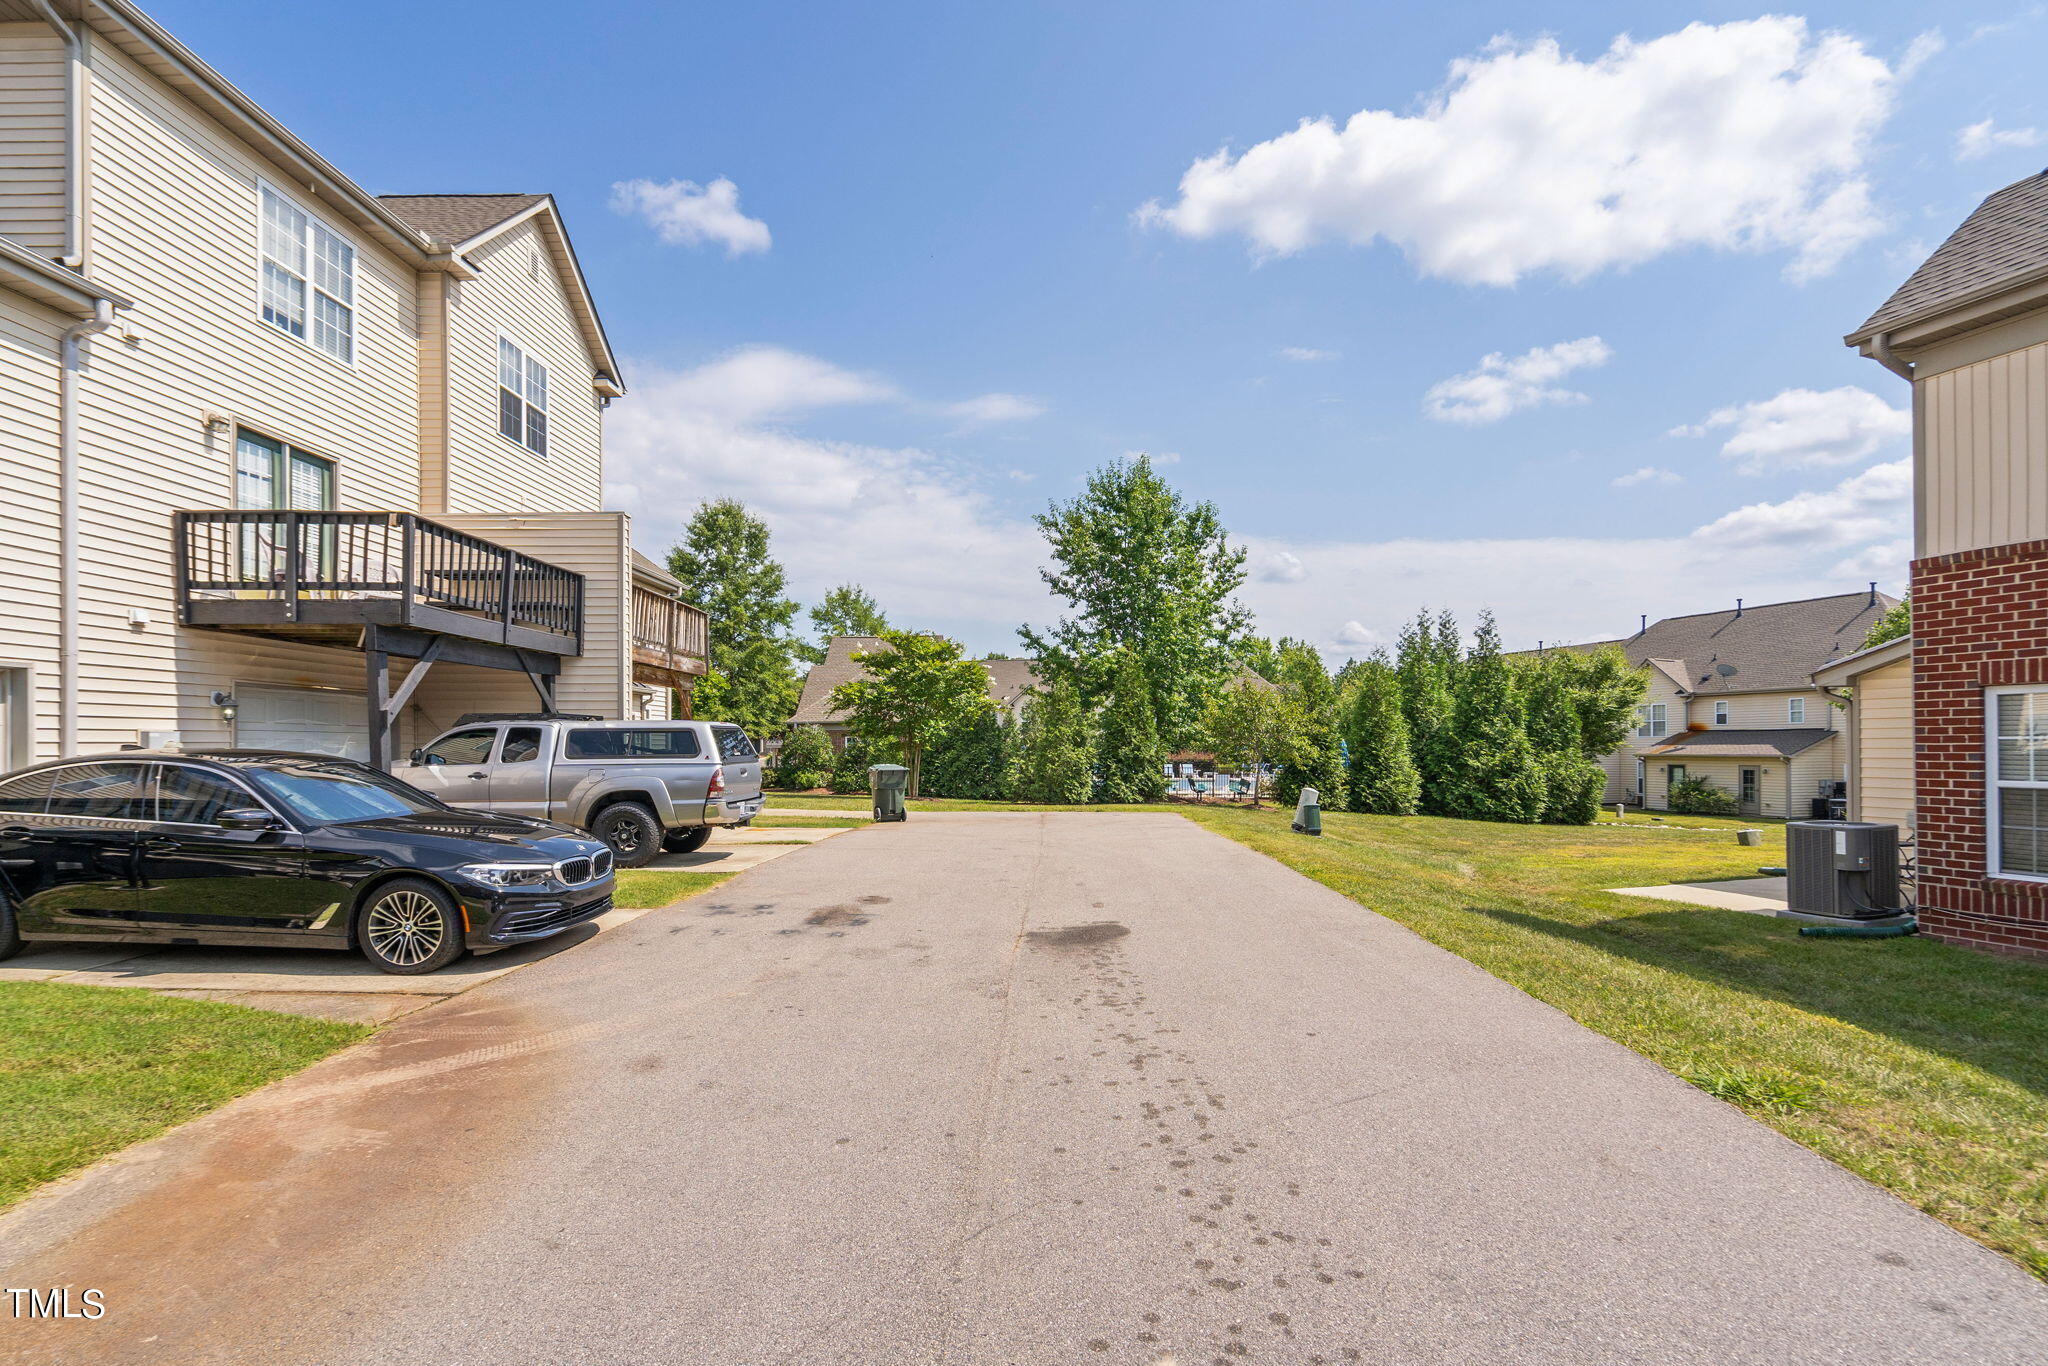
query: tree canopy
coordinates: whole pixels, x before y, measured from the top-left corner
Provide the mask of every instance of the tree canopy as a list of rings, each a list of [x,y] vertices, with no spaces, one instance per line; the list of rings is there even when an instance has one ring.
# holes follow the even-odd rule
[[[889,629],[881,635],[885,648],[855,653],[867,676],[837,686],[831,697],[831,709],[843,716],[849,728],[871,742],[898,745],[909,768],[909,796],[917,797],[924,749],[942,735],[995,706],[988,694],[988,675],[978,662],[964,658],[960,644],[942,637]]]
[[[831,639],[840,636],[879,636],[889,629],[889,624],[875,599],[857,584],[847,583],[831,589],[820,602],[810,608],[807,615],[817,638],[815,642],[797,642],[796,653],[811,664],[822,662]]]
[[[1902,599],[1880,615],[1870,628],[1862,643],[1862,648],[1868,648],[1910,635],[1911,631],[1911,612],[1910,597]]]
[[[700,504],[668,558],[668,571],[683,584],[683,598],[706,612],[709,673],[696,685],[692,709],[700,716],[736,723],[757,736],[781,728],[794,712],[798,692],[789,631],[799,604],[785,597],[786,577],[782,566],[771,556],[769,528],[736,500],[724,499]]]
[[[1112,462],[1091,474],[1081,495],[1067,503],[1055,502],[1035,520],[1046,536],[1055,565],[1040,572],[1049,589],[1072,606],[1072,613],[1044,631],[1025,625],[1019,635],[1039,660],[1041,675],[1070,683],[1085,708],[1099,704],[1108,692],[1122,651],[1136,659],[1144,678],[1158,741],[1167,750],[1184,748],[1198,728],[1204,704],[1228,678],[1234,648],[1249,619],[1233,596],[1245,577],[1245,551],[1230,547],[1213,504],[1187,504],[1156,472],[1148,456],[1133,460]]]

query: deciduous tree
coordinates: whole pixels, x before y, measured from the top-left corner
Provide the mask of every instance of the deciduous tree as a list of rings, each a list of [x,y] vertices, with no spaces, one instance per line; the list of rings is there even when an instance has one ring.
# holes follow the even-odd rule
[[[1253,802],[1258,805],[1260,774],[1266,764],[1292,750],[1297,736],[1294,714],[1278,690],[1241,678],[1215,695],[1207,711],[1202,728],[1208,743],[1214,748],[1219,769],[1251,770],[1254,774]]]
[[[858,585],[849,583],[831,589],[820,602],[809,609],[808,618],[817,637],[815,642],[797,641],[796,654],[811,664],[822,662],[831,639],[840,636],[879,636],[890,627],[875,599]]]
[[[854,654],[867,676],[837,686],[831,697],[831,711],[844,717],[848,727],[872,742],[892,743],[902,751],[909,770],[909,797],[917,797],[924,748],[946,731],[995,706],[988,695],[988,675],[979,663],[965,658],[958,642],[936,636],[889,629],[882,634],[883,647]]]
[[[709,671],[693,692],[693,710],[701,717],[734,722],[757,737],[785,725],[794,711],[798,691],[789,630],[799,604],[783,596],[787,580],[782,566],[771,556],[769,528],[734,499],[701,503],[668,558],[669,572],[683,584],[683,598],[706,612]]]

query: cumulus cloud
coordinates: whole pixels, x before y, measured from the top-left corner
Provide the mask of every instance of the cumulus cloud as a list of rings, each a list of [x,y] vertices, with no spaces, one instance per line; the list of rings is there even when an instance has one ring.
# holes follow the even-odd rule
[[[2048,137],[2041,129],[2031,126],[2002,129],[1995,127],[1994,120],[1989,118],[1959,129],[1955,139],[1954,156],[1957,161],[1979,160],[2003,148],[2030,148],[2040,146]]]
[[[923,627],[972,634],[975,650],[1012,645],[1015,624],[1052,615],[1037,572],[1043,541],[1030,521],[1005,513],[990,492],[1003,476],[917,447],[883,447],[798,433],[786,425],[799,417],[815,423],[845,405],[907,400],[888,382],[812,356],[755,346],[683,371],[635,364],[635,392],[615,405],[607,420],[607,504],[632,513],[639,546],[652,554],[669,544],[700,500],[735,497],[767,521],[797,597],[813,601],[858,566],[858,580],[884,603],[892,618]]]
[[[610,206],[621,215],[638,216],[648,222],[666,243],[695,247],[707,243],[723,244],[728,257],[769,250],[772,234],[763,221],[746,216],[739,207],[739,189],[732,180],[721,177],[704,186],[688,180],[657,182],[643,177],[614,183]]]
[[[1337,644],[1355,648],[1374,648],[1386,642],[1383,636],[1355,620],[1348,620],[1336,632],[1334,638]]]
[[[1683,482],[1683,477],[1674,471],[1656,466],[1643,466],[1610,480],[1612,486],[1622,488],[1644,485],[1673,485]]]
[[[1588,337],[1533,349],[1511,358],[1497,352],[1483,357],[1476,369],[1439,381],[1425,394],[1424,411],[1433,419],[1477,426],[1498,421],[1519,410],[1532,407],[1586,402],[1585,394],[1558,386],[1556,382],[1577,369],[1603,365],[1613,353],[1599,336]]]
[[[1787,389],[1768,399],[1718,409],[1702,422],[1672,429],[1670,436],[1699,437],[1722,428],[1731,430],[1720,451],[1741,473],[1756,475],[1849,464],[1868,459],[1911,434],[1911,412],[1893,407],[1869,391],[1854,385],[1830,390]]]
[[[1263,557],[1254,571],[1257,578],[1264,582],[1283,583],[1297,583],[1308,577],[1308,571],[1299,556],[1283,550],[1276,550]]]
[[[1811,33],[1801,17],[1770,16],[1718,25],[1699,23],[1645,42],[1618,36],[1604,54],[1582,61],[1548,38],[1523,43],[1500,37],[1479,54],[1453,62],[1446,82],[1412,114],[1365,108],[1341,124],[1320,116],[1234,156],[1227,148],[1191,164],[1172,203],[1146,203],[1137,219],[1194,238],[1241,234],[1261,256],[1285,256],[1325,241],[1392,242],[1425,274],[1470,283],[1509,285],[1529,273],[1548,272],[1574,280],[1683,249],[1792,253],[1787,274],[1800,279],[1824,273],[1881,228],[1864,171],[1875,135],[1893,110],[1898,83],[1925,54],[1920,44],[1893,66],[1844,33]]]
[[[1279,357],[1295,362],[1306,363],[1338,359],[1341,353],[1331,350],[1293,346],[1281,348]]]
[[[966,425],[977,426],[1030,419],[1043,414],[1046,410],[1043,404],[1035,400],[1015,394],[996,392],[982,395],[949,405],[945,411]]]
[[[1720,550],[1791,549],[1807,552],[1845,550],[1896,539],[1911,503],[1911,460],[1902,459],[1870,467],[1829,489],[1804,492],[1781,501],[1756,503],[1730,512],[1691,533],[1693,542]]]

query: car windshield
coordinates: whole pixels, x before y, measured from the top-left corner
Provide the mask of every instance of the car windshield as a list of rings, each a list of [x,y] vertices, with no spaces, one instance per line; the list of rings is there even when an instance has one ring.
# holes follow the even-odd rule
[[[242,775],[305,824],[330,824],[409,815],[443,815],[450,809],[428,795],[366,767],[341,760],[333,763],[249,768]]]

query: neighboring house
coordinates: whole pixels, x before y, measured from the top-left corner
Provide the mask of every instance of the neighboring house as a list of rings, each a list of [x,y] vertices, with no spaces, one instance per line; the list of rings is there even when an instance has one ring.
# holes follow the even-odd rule
[[[1847,818],[1899,825],[1903,838],[1915,829],[1915,801],[1913,719],[1913,641],[1908,637],[1885,642],[1845,657],[1814,673],[1814,683],[1835,692],[1845,702],[1845,748],[1847,759]]]
[[[2035,175],[1990,195],[1846,342],[1911,382],[1914,438],[1914,558],[1912,568],[1912,658],[1916,800],[1916,881],[1920,925],[1943,939],[2048,957],[2048,598],[2048,176]]]
[[[1829,801],[1845,778],[1839,713],[1828,693],[1812,681],[1815,669],[1858,648],[1876,619],[1895,603],[1872,586],[1867,591],[1662,619],[1628,638],[1566,647],[1581,650],[1617,645],[1632,665],[1647,672],[1648,686],[1635,729],[1622,748],[1602,760],[1607,777],[1604,800],[1667,810],[1670,785],[1688,778],[1703,780],[1734,798],[1743,814],[1793,818],[1811,817],[1815,801]]]
[[[831,696],[838,686],[868,676],[854,655],[889,648],[886,641],[872,636],[835,636],[828,641],[824,660],[813,666],[805,678],[796,711],[789,725],[811,725],[824,729],[836,753],[845,749],[848,728],[840,714],[832,709]],[[1027,659],[988,659],[979,661],[988,675],[990,697],[1014,718],[1019,713],[1028,692],[1038,684],[1035,661]]]
[[[703,669],[703,615],[676,602],[674,582],[633,555],[627,516],[602,508],[602,409],[620,390],[617,367],[555,203],[547,194],[370,196],[125,0],[0,0],[0,379],[0,767],[136,743],[238,744],[341,752],[382,761],[472,711],[558,708],[618,717],[653,704],[645,688],[687,690]]]

